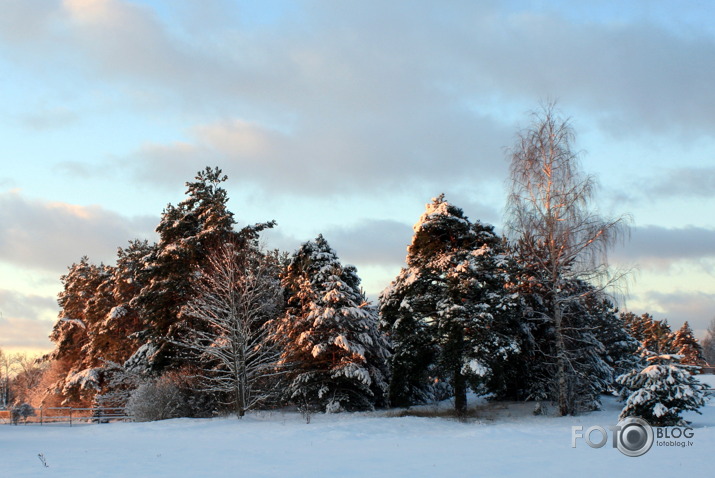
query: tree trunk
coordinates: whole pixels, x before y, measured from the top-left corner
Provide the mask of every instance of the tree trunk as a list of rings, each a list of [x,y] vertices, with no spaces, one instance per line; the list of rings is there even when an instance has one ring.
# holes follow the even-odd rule
[[[464,355],[464,332],[461,327],[457,326],[453,338],[454,344],[453,369],[452,376],[456,414],[460,417],[465,415],[467,408],[467,386],[465,378],[462,372],[462,359]]]
[[[557,359],[557,374],[558,400],[559,414],[562,416],[569,415],[573,412],[572,400],[569,393],[568,380],[568,364],[565,343],[563,333],[563,315],[560,305],[555,305],[554,316]]]
[[[455,398],[455,409],[457,416],[461,417],[466,414],[467,406],[467,397],[466,393],[467,391],[466,382],[464,377],[461,372],[461,366],[459,370],[455,370],[453,379],[454,383],[453,383]]]

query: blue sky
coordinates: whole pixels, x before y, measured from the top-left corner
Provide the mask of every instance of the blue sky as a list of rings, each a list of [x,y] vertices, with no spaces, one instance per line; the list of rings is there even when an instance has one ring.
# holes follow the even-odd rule
[[[572,118],[585,171],[596,175],[601,185],[595,206],[607,214],[631,214],[634,220],[631,241],[610,256],[616,265],[637,265],[623,308],[668,319],[675,328],[687,319],[701,336],[715,312],[715,34],[713,3],[702,1],[563,2],[489,1],[260,1],[0,0],[0,311],[0,348],[7,350],[48,350],[48,336],[57,314],[55,300],[65,268],[86,254],[95,262],[112,262],[117,248],[133,238],[151,238],[164,205],[182,201],[185,182],[206,165],[219,165],[229,176],[230,206],[242,224],[275,219],[280,226],[265,237],[268,244],[290,250],[322,232],[344,261],[356,264],[372,298],[400,271],[415,222],[430,199],[442,192],[471,217],[501,228],[508,166],[506,150],[542,100],[557,99],[561,111]]]

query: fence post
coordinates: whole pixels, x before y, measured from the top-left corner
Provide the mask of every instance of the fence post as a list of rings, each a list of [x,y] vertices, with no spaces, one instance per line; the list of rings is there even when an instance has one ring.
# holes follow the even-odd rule
[[[72,427],[72,407],[69,407],[69,426]]]
[[[43,426],[43,419],[44,407],[40,407],[40,425]]]

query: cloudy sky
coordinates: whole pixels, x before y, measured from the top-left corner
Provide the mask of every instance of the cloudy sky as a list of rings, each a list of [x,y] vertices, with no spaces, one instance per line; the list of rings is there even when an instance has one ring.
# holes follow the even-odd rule
[[[711,1],[442,1],[22,0],[0,0],[0,281],[0,348],[11,350],[49,350],[48,335],[56,317],[61,274],[84,254],[96,262],[112,263],[117,248],[133,238],[155,239],[153,230],[165,205],[182,201],[185,182],[206,165],[219,165],[229,177],[230,207],[241,224],[276,219],[279,226],[266,237],[269,245],[290,249],[322,232],[344,261],[357,265],[368,293],[374,298],[400,270],[414,225],[430,198],[442,193],[471,217],[502,227],[508,164],[506,150],[541,102],[554,99],[575,128],[584,170],[597,176],[600,184],[596,205],[604,214],[630,214],[633,218],[631,241],[611,254],[614,263],[637,265],[623,308],[668,319],[677,328],[687,319],[701,337],[715,312],[715,14]]]

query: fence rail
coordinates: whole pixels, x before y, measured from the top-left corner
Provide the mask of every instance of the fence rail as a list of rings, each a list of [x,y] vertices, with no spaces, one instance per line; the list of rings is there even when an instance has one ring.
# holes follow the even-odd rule
[[[59,423],[67,423],[71,426],[80,423],[108,423],[114,421],[130,421],[133,419],[125,413],[123,409],[119,408],[96,407],[92,408],[58,407],[42,407],[35,409],[35,415],[19,419],[16,424],[34,424],[45,425]],[[3,418],[6,423],[13,423],[10,411],[0,412],[0,418]]]

